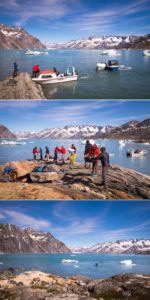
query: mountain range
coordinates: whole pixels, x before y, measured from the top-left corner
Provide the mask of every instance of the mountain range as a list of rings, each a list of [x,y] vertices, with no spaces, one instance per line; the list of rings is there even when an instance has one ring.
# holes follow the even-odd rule
[[[73,48],[80,49],[112,49],[110,48],[119,49],[149,49],[150,47],[150,34],[146,34],[148,35],[140,36],[135,36],[131,35],[127,36],[91,36],[86,39],[82,39],[72,40],[65,43],[52,43],[46,44],[47,48],[54,48],[73,49]]]
[[[31,228],[24,228],[24,229],[12,224],[0,224],[0,252],[3,253],[69,253],[73,252],[78,253],[105,253],[128,254],[150,254],[150,239],[140,239],[120,240],[113,242],[103,243],[99,243],[91,247],[87,247],[69,248],[62,242],[56,239],[51,233],[47,232],[38,231]]]
[[[66,49],[108,49],[112,48],[117,49],[150,49],[150,34],[142,36],[136,36],[132,35],[126,36],[89,36],[88,38],[73,40],[63,43],[49,43],[43,44],[38,38],[34,37],[23,28],[14,26],[9,26],[4,24],[0,24],[0,48],[7,49],[46,49],[44,48],[53,49],[57,48]]]
[[[91,247],[85,247],[71,248],[72,252],[79,253],[109,253],[116,254],[114,253],[121,254],[150,254],[150,239],[132,239],[128,240],[118,240],[114,242],[103,243],[99,243]]]
[[[16,138],[16,135],[9,130],[6,126],[2,125],[0,125],[0,138]]]
[[[22,229],[15,225],[9,224],[0,224],[0,252],[4,253],[6,252],[21,253],[67,253],[71,252],[69,248],[63,243],[58,240],[50,233],[38,231],[35,230],[30,228],[26,228]]]
[[[133,120],[120,126],[114,127],[110,125],[103,126],[91,125],[82,125],[66,126],[62,128],[52,128],[43,130],[39,132],[20,132],[18,131],[13,133],[18,137],[16,138],[47,138],[56,139],[60,138],[69,139],[77,139],[84,138],[82,139],[90,138],[99,139],[97,138],[124,139],[134,139],[149,140],[150,134],[150,118],[148,119],[143,120],[145,121],[139,121]]]
[[[34,37],[27,32],[27,31],[22,28],[13,26],[13,27],[8,26],[3,24],[0,24],[0,48],[7,49],[45,49],[46,47],[43,43],[39,42],[41,41],[35,37]]]

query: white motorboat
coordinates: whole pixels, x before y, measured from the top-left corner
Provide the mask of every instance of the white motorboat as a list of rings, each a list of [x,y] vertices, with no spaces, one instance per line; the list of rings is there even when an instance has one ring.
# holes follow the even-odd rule
[[[115,56],[120,56],[122,55],[115,50],[113,49],[107,49],[109,50],[105,50],[101,52],[102,55]]]
[[[40,71],[40,72],[37,78],[32,78],[33,81],[40,84],[48,84],[63,83],[72,81],[76,81],[78,78],[77,72],[73,66],[69,66],[66,73],[59,74],[59,73],[54,67],[54,70],[50,70]]]
[[[127,156],[138,157],[146,155],[148,152],[147,150],[143,149],[138,149],[136,150],[130,150],[132,151],[128,150],[127,152]]]
[[[144,56],[150,56],[150,50],[144,50],[143,53]]]
[[[109,60],[107,64],[107,69],[110,70],[118,70],[120,66],[118,62],[118,60]]]
[[[97,63],[96,68],[98,70],[105,70],[107,66],[107,64],[103,62],[99,63]]]
[[[26,50],[28,51],[24,54],[29,55],[48,55],[49,54],[48,51],[38,51]]]

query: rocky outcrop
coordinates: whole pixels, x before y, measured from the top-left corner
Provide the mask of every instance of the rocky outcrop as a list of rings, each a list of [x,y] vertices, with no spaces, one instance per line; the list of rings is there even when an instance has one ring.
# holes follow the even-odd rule
[[[80,200],[93,199],[123,199],[127,200],[132,199],[150,199],[150,176],[137,172],[131,169],[127,169],[116,165],[112,165],[109,170],[108,179],[108,189],[106,190],[100,185],[101,181],[101,168],[99,165],[97,176],[91,176],[91,169],[85,169],[82,164],[76,163],[72,169],[71,169],[68,161],[64,164],[55,165],[52,161],[37,161],[27,161],[19,162],[4,164],[10,166],[18,168],[17,182],[13,182],[13,191],[11,188],[12,182],[8,182],[8,179],[1,175],[0,184],[1,192],[0,199],[52,199],[76,199]],[[47,172],[32,172],[32,170],[37,163],[41,167],[49,168]],[[3,171],[4,167],[3,165],[0,170]]]
[[[9,138],[7,139],[12,138],[16,139],[16,135],[11,132],[8,128],[3,125],[0,125],[0,138]]]
[[[41,86],[32,81],[32,80],[29,74],[27,73],[19,73],[17,77],[14,78],[10,76],[4,80],[0,81],[0,99],[23,99],[27,100],[29,99],[40,100],[45,99]]]
[[[45,45],[41,43],[39,39],[35,38],[22,28],[16,27],[15,26],[11,27],[3,24],[0,24],[0,48],[7,49],[45,49],[46,47]]]
[[[70,249],[65,246],[65,244],[54,238],[51,233],[47,233],[33,230],[34,229],[28,228],[22,229],[15,225],[9,224],[0,224],[0,252],[13,253],[71,253]]]
[[[43,299],[48,300],[59,300],[63,299],[70,300],[93,300],[97,299],[102,300],[109,300],[122,299],[126,300],[130,299],[145,300],[149,300],[150,286],[150,275],[134,274],[125,274],[117,275],[107,279],[101,279],[93,280],[82,276],[66,277],[62,277],[41,272],[42,271],[35,271],[27,272],[16,275],[14,269],[10,269],[0,273],[0,283],[1,287],[0,292],[0,299],[15,299],[24,300],[28,299],[33,300],[39,300]]]

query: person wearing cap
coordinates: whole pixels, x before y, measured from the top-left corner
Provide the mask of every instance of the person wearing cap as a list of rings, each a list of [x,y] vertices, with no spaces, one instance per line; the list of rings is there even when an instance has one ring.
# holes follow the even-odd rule
[[[107,191],[108,184],[107,186],[107,181],[108,169],[110,166],[109,159],[109,155],[106,151],[106,149],[107,148],[103,147],[100,149],[101,153],[99,156],[100,161],[101,159],[102,171],[102,181],[100,185],[103,186],[104,186],[104,187]]]
[[[90,140],[87,140],[85,146],[84,155],[85,165],[85,169],[87,167],[87,163],[89,163],[90,166],[90,164],[89,152],[90,152],[92,148],[92,144],[88,141]]]

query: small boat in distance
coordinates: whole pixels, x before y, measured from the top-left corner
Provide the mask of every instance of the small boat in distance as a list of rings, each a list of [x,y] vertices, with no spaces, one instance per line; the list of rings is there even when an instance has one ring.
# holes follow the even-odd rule
[[[40,71],[40,72],[37,78],[32,78],[33,81],[39,84],[48,84],[63,83],[72,81],[76,81],[78,79],[78,75],[74,67],[75,66],[69,66],[66,73],[64,73],[60,74],[57,70],[57,69],[50,70]]]
[[[138,157],[146,155],[148,152],[147,150],[143,149],[138,149],[134,150],[130,150],[132,151],[128,150],[127,152],[127,156],[132,157],[130,156],[134,157]]]
[[[123,140],[119,140],[118,144],[120,145],[118,146],[125,146],[125,141]]]
[[[150,56],[150,50],[144,50],[143,53],[144,56]]]
[[[28,55],[48,55],[49,54],[48,51],[39,51],[27,50],[25,54]]]
[[[120,67],[118,60],[108,60],[108,63],[103,62],[97,63],[96,68],[98,71],[101,70],[118,70]]]

